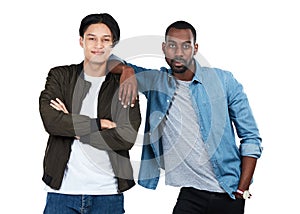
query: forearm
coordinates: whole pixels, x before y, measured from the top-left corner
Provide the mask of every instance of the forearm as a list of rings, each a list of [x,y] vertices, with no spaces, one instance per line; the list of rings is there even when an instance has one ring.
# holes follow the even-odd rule
[[[257,159],[256,158],[244,156],[243,158],[242,156],[242,170],[240,179],[238,187],[238,189],[243,190],[248,190],[252,180],[256,165],[257,161]]]
[[[108,65],[107,64],[108,70],[112,73],[117,74],[121,74],[123,73],[123,69],[124,67],[122,66],[126,65],[122,62],[117,60],[111,59],[113,60],[109,60]]]
[[[40,98],[40,112],[43,123],[45,128],[48,133],[52,135],[72,137],[76,136],[85,135],[91,133],[100,129],[100,121],[97,119],[92,119],[87,116],[83,115],[75,114],[64,113],[63,111],[59,111],[54,108],[50,105],[50,101],[42,95]]]
[[[70,137],[86,135],[96,131],[99,129],[98,124],[97,126],[98,119],[92,119],[88,117],[83,115],[69,114],[65,114],[61,112],[56,113],[58,114],[49,114],[42,116],[42,120],[46,131],[50,134],[53,135]]]
[[[98,149],[103,150],[111,150],[115,151],[122,150],[130,150],[134,144],[137,136],[141,121],[141,117],[140,112],[138,100],[137,99],[137,104],[132,108],[124,108],[120,106],[118,108],[120,112],[113,114],[117,116],[114,120],[116,124],[115,128],[108,129],[104,129],[100,131],[92,133],[88,135],[80,137],[81,142],[88,144]]]
[[[136,139],[137,133],[137,132],[128,131],[127,129],[126,134],[127,135],[122,135],[119,131],[123,128],[118,127],[117,128],[109,129],[104,130],[92,133],[91,134],[80,137],[80,141],[83,143],[90,145],[100,150],[113,151],[126,150],[130,150],[134,144]]]

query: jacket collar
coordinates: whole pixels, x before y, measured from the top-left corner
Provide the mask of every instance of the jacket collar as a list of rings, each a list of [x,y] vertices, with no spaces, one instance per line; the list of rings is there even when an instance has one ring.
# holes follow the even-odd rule
[[[199,62],[195,59],[194,58],[195,66],[196,70],[195,68],[195,74],[192,80],[194,83],[194,81],[198,82],[202,84],[203,80],[202,71],[201,73],[201,68],[202,68]]]
[[[192,80],[192,82],[198,82],[202,84],[203,81],[202,68],[199,62],[195,59],[193,59],[195,63],[195,74]],[[170,69],[166,69],[169,76],[173,76],[172,73],[172,69],[168,68]]]
[[[79,65],[78,63],[77,70],[77,74],[80,78],[86,82],[87,82],[84,78],[84,70],[83,66],[84,62],[83,60]],[[111,74],[107,69],[106,71],[106,76],[105,80],[107,80],[111,75],[109,74]]]
[[[83,79],[84,79],[84,75],[83,64],[85,62],[82,61],[79,65],[78,63],[77,70],[77,75]]]

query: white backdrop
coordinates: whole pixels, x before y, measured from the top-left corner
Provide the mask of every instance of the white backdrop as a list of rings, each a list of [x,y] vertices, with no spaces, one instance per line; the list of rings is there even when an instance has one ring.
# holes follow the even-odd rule
[[[78,30],[81,19],[86,15],[92,13],[108,12],[115,17],[121,27],[121,40],[138,36],[153,35],[163,36],[168,25],[177,20],[183,19],[193,24],[197,30],[200,53],[207,59],[211,66],[231,71],[244,86],[247,93],[263,139],[264,152],[258,163],[253,185],[251,187],[253,198],[246,203],[246,214],[263,213],[295,213],[299,210],[297,194],[299,190],[299,151],[299,94],[299,85],[296,76],[299,71],[299,62],[300,39],[299,24],[300,16],[297,1],[288,0],[282,1],[225,1],[193,1],[189,0],[181,1],[129,1],[57,1],[17,0],[0,3],[1,74],[0,83],[1,102],[0,109],[1,116],[0,185],[1,194],[0,207],[7,213],[20,213],[41,214],[44,207],[46,194],[41,180],[42,172],[42,163],[47,137],[42,125],[38,108],[38,97],[45,84],[45,79],[50,68],[54,66],[81,62],[83,55],[79,42]],[[165,186],[163,176],[156,191],[148,190],[137,185],[125,194],[125,209],[127,214],[170,213],[175,203],[179,189]],[[138,64],[148,67],[158,67],[158,62],[146,60]],[[141,147],[137,145],[131,152],[133,158],[139,160]]]

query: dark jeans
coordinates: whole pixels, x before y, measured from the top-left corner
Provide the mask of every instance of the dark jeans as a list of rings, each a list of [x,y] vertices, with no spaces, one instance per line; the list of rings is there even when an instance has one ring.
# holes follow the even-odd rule
[[[183,187],[180,191],[176,204],[173,210],[173,214],[244,214],[245,199],[237,199],[235,200],[229,197],[228,193],[215,193],[206,191],[198,190],[194,188],[188,187]]]
[[[44,214],[121,214],[125,213],[124,208],[124,199],[123,194],[109,195],[71,195],[52,193],[48,193],[46,205],[44,210]]]

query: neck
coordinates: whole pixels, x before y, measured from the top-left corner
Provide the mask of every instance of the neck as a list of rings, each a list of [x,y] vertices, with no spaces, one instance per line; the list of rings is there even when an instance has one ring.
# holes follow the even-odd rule
[[[108,63],[104,62],[106,63],[96,63],[85,61],[84,62],[84,71],[87,75],[95,77],[99,77],[107,75],[106,74],[106,64]]]
[[[174,73],[173,71],[173,75],[179,80],[186,81],[191,81],[193,79],[195,72],[196,69],[195,62],[196,61],[192,60],[188,67],[188,68],[185,72],[181,73]]]
[[[173,73],[173,74],[175,77],[176,78],[179,80],[186,81],[190,81],[192,80],[194,76],[194,72],[190,71],[192,70],[187,70],[183,73]]]

